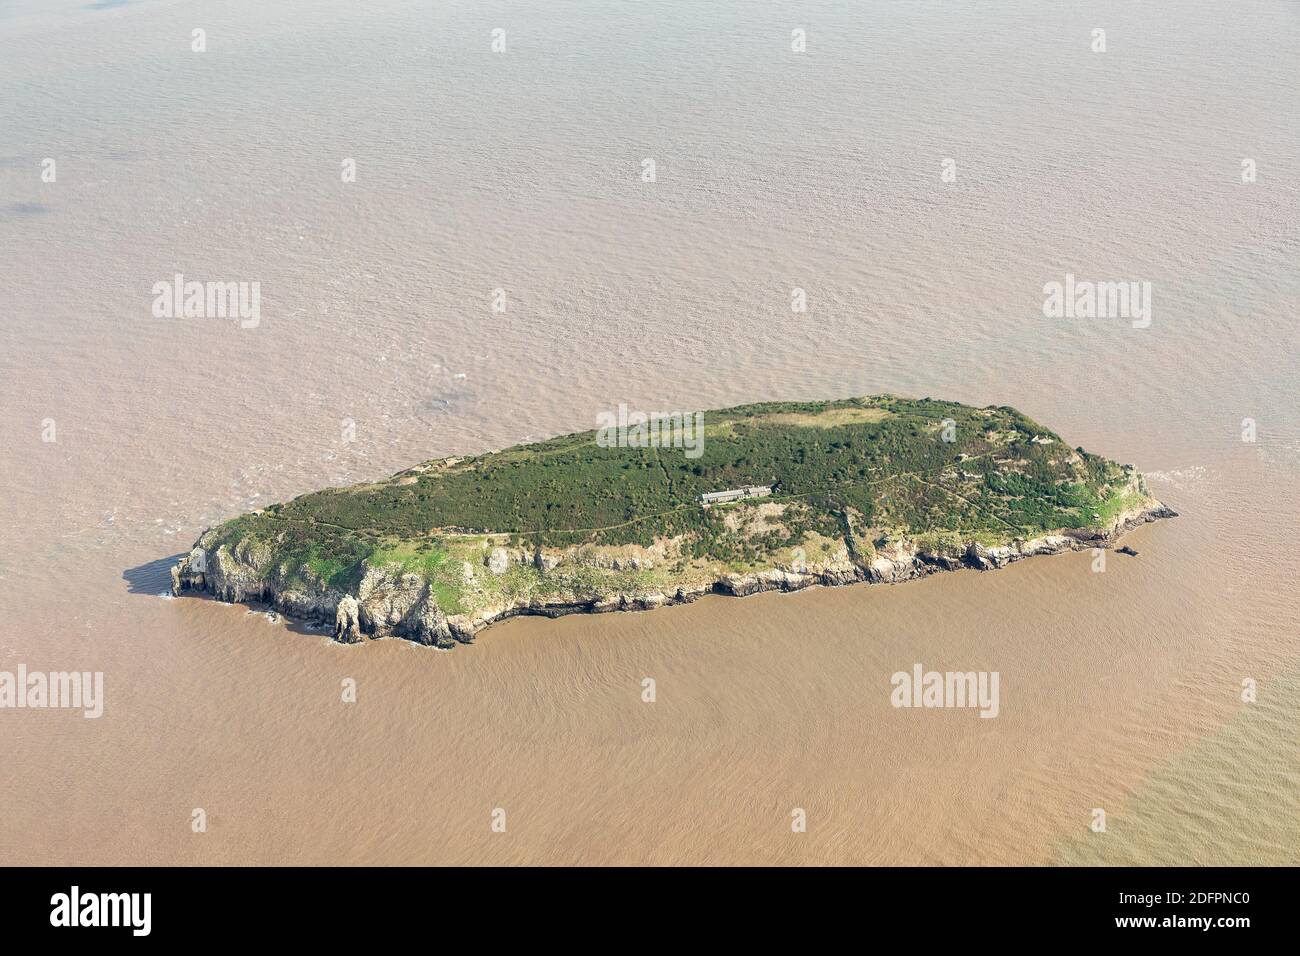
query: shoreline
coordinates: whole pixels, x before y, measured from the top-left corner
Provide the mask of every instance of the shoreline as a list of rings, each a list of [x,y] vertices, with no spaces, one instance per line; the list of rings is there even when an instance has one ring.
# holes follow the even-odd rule
[[[198,545],[172,569],[172,595],[201,594],[226,604],[263,604],[289,620],[322,628],[333,624],[333,641],[352,645],[392,637],[444,649],[473,642],[480,631],[517,616],[536,616],[554,619],[570,615],[642,611],[691,603],[707,595],[741,597],[772,591],[793,592],[815,587],[841,587],[856,584],[896,584],[958,569],[996,570],[1029,557],[1095,549],[1112,550],[1121,538],[1143,524],[1178,516],[1177,512],[1153,498],[1150,505],[1119,516],[1109,529],[1070,529],[991,548],[972,542],[959,552],[928,552],[900,542],[891,555],[866,562],[853,558],[802,568],[780,565],[742,574],[725,574],[691,586],[684,585],[674,590],[639,593],[621,590],[569,600],[514,602],[464,615],[446,615],[440,610],[428,582],[414,574],[396,574],[392,568],[372,568],[355,593],[331,590],[313,594],[275,587],[252,568],[231,561],[228,555],[209,555]],[[208,571],[209,562],[218,568],[216,575]]]

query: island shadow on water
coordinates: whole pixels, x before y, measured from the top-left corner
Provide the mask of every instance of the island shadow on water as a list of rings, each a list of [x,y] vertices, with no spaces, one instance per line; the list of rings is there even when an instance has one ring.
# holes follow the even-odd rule
[[[129,594],[171,599],[171,569],[189,552],[180,552],[168,557],[154,560],[122,571],[122,579],[127,582],[127,590]],[[249,612],[263,614],[270,622],[282,624],[288,631],[305,636],[318,637],[328,633],[328,628],[306,621],[294,619],[279,612],[270,603],[258,601],[236,602],[246,608]],[[221,601],[211,595],[197,592],[188,592],[186,596],[208,601],[226,607],[232,606],[230,602]]]
[[[123,571],[122,577],[127,582],[129,594],[147,594],[152,596],[171,595],[171,568],[189,552],[181,552],[165,558],[158,559]]]

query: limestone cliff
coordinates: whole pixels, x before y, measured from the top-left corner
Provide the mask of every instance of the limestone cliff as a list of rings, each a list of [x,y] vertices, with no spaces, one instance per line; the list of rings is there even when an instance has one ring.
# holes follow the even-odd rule
[[[672,555],[671,541],[644,549],[583,546],[532,551],[502,547],[487,535],[478,567],[466,562],[462,572],[468,582],[523,570],[537,579],[538,587],[503,600],[487,602],[465,613],[448,614],[439,606],[434,582],[397,564],[367,566],[356,591],[341,590],[319,580],[292,580],[271,560],[271,550],[249,543],[217,544],[207,531],[172,571],[173,592],[199,591],[227,602],[265,602],[289,617],[332,626],[335,639],[349,644],[390,636],[445,648],[472,641],[476,633],[489,624],[521,613],[556,617],[567,613],[642,610],[689,602],[709,593],[743,596],[760,592],[859,583],[898,583],[946,570],[1000,568],[1026,557],[1114,546],[1120,537],[1140,524],[1177,515],[1143,490],[1140,504],[1119,514],[1107,528],[1070,529],[991,546],[972,540],[937,547],[909,537],[878,540],[864,546],[851,535],[813,559],[799,546],[769,566],[738,571],[694,568],[651,582],[643,574]],[[592,571],[605,576],[606,588],[592,587]],[[738,514],[774,506],[735,505]]]

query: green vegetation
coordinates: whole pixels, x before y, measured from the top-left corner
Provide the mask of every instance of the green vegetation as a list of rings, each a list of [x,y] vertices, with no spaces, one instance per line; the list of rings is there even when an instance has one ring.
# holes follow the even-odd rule
[[[446,611],[547,588],[544,576],[516,561],[506,573],[480,574],[488,548],[601,550],[658,547],[659,572],[641,576],[649,586],[690,568],[759,568],[798,546],[814,561],[841,547],[861,557],[888,539],[912,538],[921,548],[954,550],[972,539],[989,545],[1068,528],[1103,527],[1145,497],[1133,470],[1070,447],[1055,434],[1008,407],[973,408],[941,401],[882,396],[831,402],[758,404],[705,413],[703,455],[688,459],[680,448],[600,447],[592,431],[478,456],[429,462],[380,482],[318,492],[233,520],[215,530],[211,545],[267,544],[282,577],[352,591],[368,567],[397,565],[430,581]],[[703,508],[699,494],[747,485],[773,485],[771,498]],[[568,563],[563,587],[598,593],[608,577],[599,561]]]

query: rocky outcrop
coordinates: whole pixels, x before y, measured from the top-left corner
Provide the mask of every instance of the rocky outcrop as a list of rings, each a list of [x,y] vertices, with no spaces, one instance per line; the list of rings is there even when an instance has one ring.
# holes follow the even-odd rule
[[[509,569],[510,561],[509,553],[504,548],[496,547],[491,550],[485,560],[485,564],[492,573],[496,575],[502,575]]]
[[[356,598],[350,595],[344,595],[340,600],[336,611],[334,635],[335,639],[343,643],[360,643],[364,638],[360,623],[360,605]]]
[[[431,581],[394,565],[368,568],[353,594],[313,578],[287,580],[270,559],[269,550],[247,541],[216,545],[208,531],[172,570],[173,592],[199,591],[228,602],[266,602],[287,616],[332,627],[334,638],[345,644],[392,636],[443,649],[472,641],[476,632],[496,621],[525,613],[555,617],[567,614],[650,609],[689,602],[709,593],[743,596],[771,590],[791,591],[813,586],[839,586],[858,582],[897,583],[963,567],[990,571],[1031,556],[1108,547],[1139,524],[1177,515],[1164,505],[1146,497],[1147,504],[1120,515],[1105,529],[1074,529],[990,547],[971,541],[958,548],[925,547],[907,538],[880,542],[865,551],[847,541],[820,560],[812,561],[798,548],[788,562],[749,572],[734,572],[661,590],[614,590],[594,595],[557,587],[540,597],[483,606],[467,614],[448,614],[439,604]],[[467,582],[477,575],[502,576],[514,565],[526,565],[546,576],[564,568],[591,567],[637,571],[654,565],[650,559],[603,554],[586,545],[570,550],[509,551],[499,547],[488,550],[481,565],[464,564]]]

